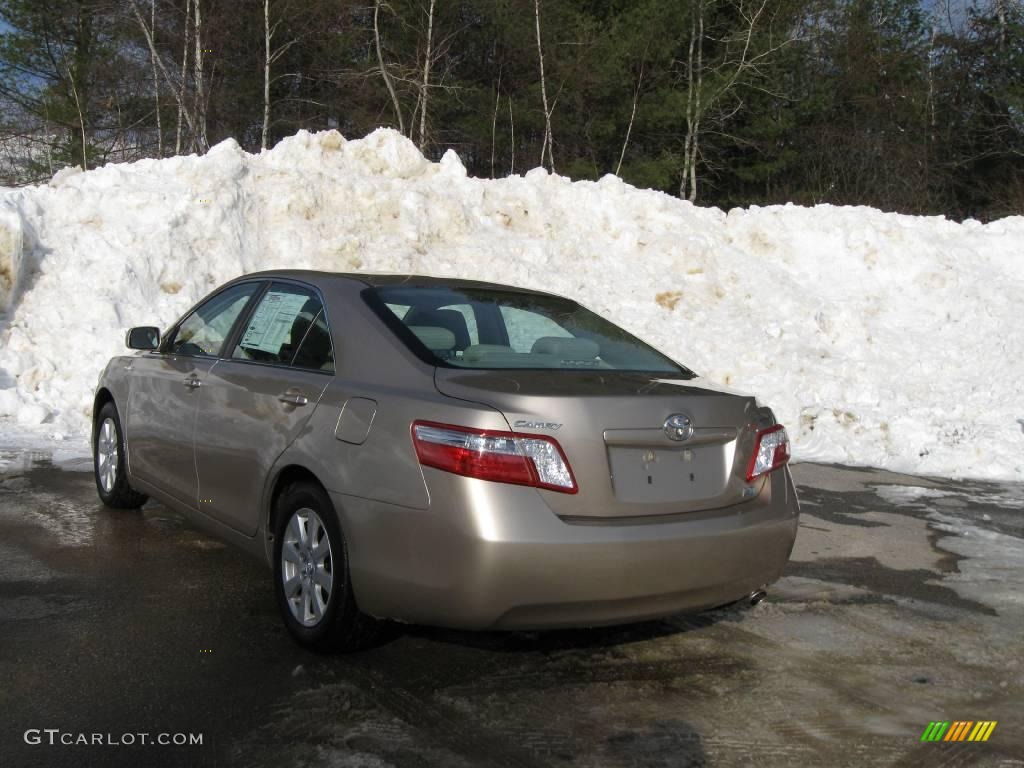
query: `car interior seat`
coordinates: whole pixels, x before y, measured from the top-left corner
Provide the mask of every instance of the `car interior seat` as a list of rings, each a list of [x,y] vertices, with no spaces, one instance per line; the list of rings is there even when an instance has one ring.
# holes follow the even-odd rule
[[[470,344],[470,336],[465,316],[460,311],[449,309],[424,309],[417,307],[413,307],[402,320],[407,326],[430,327],[437,327],[446,329],[452,333],[454,340],[453,350],[464,351]]]
[[[548,336],[537,339],[532,346],[531,353],[550,356],[561,362],[595,362],[600,352],[599,344],[591,339],[572,337],[558,337]]]
[[[441,359],[448,359],[452,356],[456,341],[454,333],[447,328],[438,326],[409,326],[409,330],[432,352]]]

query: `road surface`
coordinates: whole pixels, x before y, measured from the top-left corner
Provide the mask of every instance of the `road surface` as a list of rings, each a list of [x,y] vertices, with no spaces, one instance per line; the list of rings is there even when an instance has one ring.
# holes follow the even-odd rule
[[[182,517],[152,502],[140,512],[108,510],[99,505],[86,460],[54,464],[47,454],[6,451],[0,461],[0,766],[184,765],[425,767],[510,766],[1024,766],[1024,486],[952,482],[806,463],[793,467],[804,505],[799,536],[787,573],[755,609],[732,608],[618,628],[542,633],[467,633],[419,627],[397,627],[378,648],[350,656],[317,656],[292,644],[276,613],[268,569],[192,528]],[[997,721],[987,743],[921,743],[921,733],[933,721]],[[153,739],[195,738],[202,744],[155,744]],[[94,739],[96,733],[105,744],[59,743]]]

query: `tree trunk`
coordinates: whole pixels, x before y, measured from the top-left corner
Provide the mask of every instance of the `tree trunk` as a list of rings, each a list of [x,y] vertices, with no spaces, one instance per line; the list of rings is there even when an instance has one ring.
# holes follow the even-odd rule
[[[535,0],[535,18],[536,38],[539,63],[541,91],[545,122],[545,130],[540,162],[543,167],[545,150],[547,151],[551,173],[555,172],[552,147],[553,143],[553,138],[551,126],[551,114],[548,103],[544,67],[544,60],[541,37],[540,10],[540,0]]]
[[[704,7],[703,0],[696,4],[695,14],[691,16],[691,30],[687,58],[687,75],[686,134],[684,142],[682,177],[680,183],[679,196],[692,202],[696,201],[697,191],[696,165],[699,154],[699,131],[702,112],[703,62]]]
[[[491,164],[491,178],[495,177],[496,138],[496,130],[498,115],[500,104],[501,78],[501,71],[499,67],[498,80],[495,89],[495,105],[492,120],[491,153],[490,166]]]
[[[514,175],[515,149],[515,140],[512,96],[509,94],[509,104],[510,126],[511,135],[510,146],[511,150],[510,171],[510,175]]]
[[[86,128],[86,123],[75,80],[75,75],[68,64],[65,56],[64,61],[72,97],[75,107],[78,121],[79,135],[76,139],[75,143],[79,143],[80,138],[80,152],[82,171],[88,170],[87,149],[88,146]]]
[[[151,49],[155,107],[158,146],[157,157],[163,157],[163,145],[162,122],[160,103],[160,87],[155,47]],[[155,39],[155,26],[156,0],[151,0],[151,27]]]
[[[687,93],[685,117],[686,129],[683,152],[683,165],[679,188],[679,197],[685,199],[687,195],[689,178],[690,148],[692,143],[694,119],[693,113],[694,101],[694,88],[696,32],[696,17],[691,14],[690,37],[688,47],[686,65]]]
[[[271,55],[271,36],[269,14],[269,0],[264,0],[264,14],[265,50],[264,73],[263,106],[263,117],[261,137],[261,151],[267,149],[267,141],[270,118],[270,77]]]
[[[420,150],[424,149],[426,142],[426,129],[428,98],[429,79],[432,60],[432,38],[435,4],[435,0],[431,0],[429,5],[427,37],[426,42],[426,52],[423,71],[420,111],[419,144]]]
[[[694,121],[692,134],[690,168],[690,187],[688,200],[695,203],[697,196],[697,176],[696,169],[699,153],[700,124],[702,113],[703,68],[704,5],[702,0],[698,4],[698,26],[697,49],[697,81],[695,91],[695,97]]]
[[[622,148],[615,172],[616,177],[620,175],[621,168],[625,155],[630,137],[636,114],[640,92],[644,74],[644,65],[642,64],[634,95],[630,120],[627,129]]]
[[[204,152],[209,148],[207,134],[207,108],[204,79],[204,67],[203,63],[204,53],[202,39],[202,27],[201,0],[195,0],[194,25],[194,62],[196,97],[195,117],[198,149],[200,153]]]
[[[381,2],[381,0],[376,0],[374,10],[374,33],[376,52],[381,75],[389,93],[398,122],[400,133],[404,134],[405,132],[402,110],[391,78],[386,68],[383,58],[380,39],[378,19]]]
[[[87,133],[88,93],[88,80],[85,75],[90,69],[89,63],[92,57],[92,26],[91,11],[84,7],[80,7],[75,20],[74,51],[73,67],[68,58],[67,51],[61,46],[61,55],[68,79],[70,92],[77,117],[77,135],[73,140],[72,145],[80,143],[79,153],[83,170],[88,170],[88,137]]]
[[[995,4],[995,8],[1000,30],[999,39],[999,48],[1000,52],[1004,52],[1007,41],[1007,16],[1005,0],[996,0]]]
[[[191,0],[186,0],[186,13],[184,25],[184,46],[182,60],[180,87],[177,93],[177,113],[175,147],[175,155],[181,154],[182,123],[184,108],[184,97],[188,63],[189,59],[188,53],[190,38],[191,4]]]

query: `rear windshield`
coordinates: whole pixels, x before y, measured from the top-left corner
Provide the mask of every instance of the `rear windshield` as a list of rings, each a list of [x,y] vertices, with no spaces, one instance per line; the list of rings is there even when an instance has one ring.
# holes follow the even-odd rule
[[[523,369],[610,370],[646,372],[672,377],[691,378],[695,375],[627,332],[569,299],[548,295],[487,288],[445,288],[405,285],[367,289],[363,297],[416,355],[433,365],[474,369]]]

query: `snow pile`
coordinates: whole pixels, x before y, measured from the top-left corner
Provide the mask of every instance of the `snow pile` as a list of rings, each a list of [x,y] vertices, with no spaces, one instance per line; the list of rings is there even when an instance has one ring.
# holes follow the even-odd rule
[[[337,132],[301,133],[254,157],[227,140],[202,157],[182,157],[58,173],[47,186],[0,191],[0,308],[9,307],[0,329],[0,418],[30,426],[40,435],[84,435],[96,376],[110,356],[123,352],[123,330],[133,324],[167,325],[210,289],[240,273],[276,267],[409,272],[455,275],[540,288],[571,296],[641,336],[713,381],[757,393],[789,428],[797,457],[935,474],[1024,479],[1024,328],[1024,217],[984,224],[886,214],[872,209],[790,206],[721,212],[628,186],[615,177],[578,184],[540,170],[502,180],[471,179],[453,152],[430,164],[406,138],[384,129],[348,143]]]

